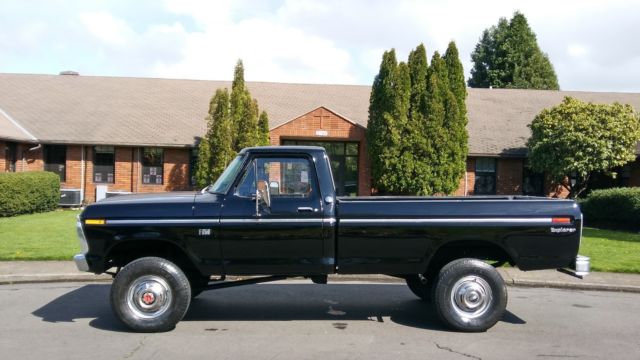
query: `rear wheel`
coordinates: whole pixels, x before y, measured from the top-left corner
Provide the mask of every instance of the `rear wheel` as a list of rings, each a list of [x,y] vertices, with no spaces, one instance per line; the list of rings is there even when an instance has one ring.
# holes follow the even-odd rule
[[[434,301],[437,312],[442,321],[455,330],[471,332],[485,331],[495,325],[503,315],[507,304],[507,292],[505,284],[499,273],[490,265],[476,259],[464,258],[450,262],[439,271],[434,290]]]
[[[417,275],[408,275],[405,279],[408,286],[411,291],[422,300],[426,302],[432,302],[432,285],[433,281],[429,281],[423,274],[419,274]]]
[[[111,306],[116,315],[125,325],[134,330],[144,332],[157,332],[171,330],[184,316],[188,309],[191,298],[191,291],[189,281],[180,268],[173,263],[165,259],[156,257],[145,257],[133,261],[125,266],[116,276],[112,285],[110,294]]]

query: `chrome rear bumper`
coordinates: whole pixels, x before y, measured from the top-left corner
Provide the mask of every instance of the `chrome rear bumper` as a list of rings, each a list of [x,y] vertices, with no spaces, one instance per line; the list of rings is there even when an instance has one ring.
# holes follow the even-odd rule
[[[590,271],[590,258],[586,256],[578,255],[577,254],[576,258],[573,263],[571,268],[574,270],[575,274],[579,276],[584,276],[589,275]]]

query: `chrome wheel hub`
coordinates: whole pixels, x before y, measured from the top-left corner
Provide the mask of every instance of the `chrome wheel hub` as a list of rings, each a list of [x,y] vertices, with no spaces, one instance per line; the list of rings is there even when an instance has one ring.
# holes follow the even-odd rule
[[[475,318],[481,316],[486,313],[490,306],[492,299],[492,290],[488,283],[483,279],[476,276],[466,276],[457,281],[452,288],[451,297],[451,305],[458,315],[464,318]]]
[[[127,305],[132,312],[138,317],[148,319],[156,318],[166,312],[172,301],[172,294],[171,289],[165,280],[157,276],[150,275],[139,278],[132,282],[127,293]]]

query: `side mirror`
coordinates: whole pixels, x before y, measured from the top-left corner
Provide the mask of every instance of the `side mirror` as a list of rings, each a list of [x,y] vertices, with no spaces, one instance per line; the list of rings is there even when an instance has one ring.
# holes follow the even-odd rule
[[[270,193],[270,189],[268,183],[264,180],[260,180],[257,182],[256,193],[256,210],[258,210],[260,204],[264,204],[267,209],[269,209],[271,204]]]

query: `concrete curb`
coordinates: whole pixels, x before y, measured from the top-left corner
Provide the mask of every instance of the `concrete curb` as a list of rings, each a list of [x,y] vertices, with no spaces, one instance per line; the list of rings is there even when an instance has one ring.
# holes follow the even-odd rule
[[[80,273],[76,274],[68,273],[62,274],[32,274],[10,275],[0,275],[0,285],[20,284],[37,283],[47,283],[70,282],[100,282],[111,281],[112,277],[108,275],[97,275]]]
[[[551,288],[573,290],[596,291],[621,292],[634,293],[640,293],[640,286],[618,285],[610,285],[596,284],[585,282],[580,284],[570,283],[565,283],[553,281],[542,281],[520,280],[514,280],[516,281],[506,282],[507,286],[534,288]]]

